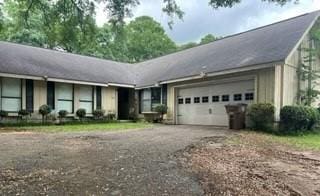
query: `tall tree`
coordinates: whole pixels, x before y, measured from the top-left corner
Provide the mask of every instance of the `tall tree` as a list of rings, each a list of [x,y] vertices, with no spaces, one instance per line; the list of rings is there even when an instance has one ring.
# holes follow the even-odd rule
[[[211,34],[208,34],[202,38],[200,42],[200,44],[205,44],[215,41],[217,38]]]
[[[126,26],[126,30],[127,44],[129,52],[128,56],[131,61],[135,62],[156,57],[172,52],[176,50],[176,46],[174,42],[168,37],[165,31],[161,25],[152,18],[148,16],[141,16],[132,21]]]

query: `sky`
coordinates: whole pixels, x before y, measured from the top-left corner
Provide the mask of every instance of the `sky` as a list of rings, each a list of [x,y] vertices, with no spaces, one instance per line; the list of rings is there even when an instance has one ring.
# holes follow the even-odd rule
[[[280,6],[274,3],[263,2],[260,0],[242,0],[242,2],[231,8],[220,8],[216,10],[208,6],[209,0],[177,0],[178,4],[185,13],[183,20],[175,19],[173,29],[170,29],[167,24],[168,22],[168,17],[161,10],[163,0],[140,0],[141,4],[133,9],[133,17],[126,20],[128,21],[132,20],[136,17],[146,15],[153,17],[156,21],[160,22],[165,29],[170,38],[174,40],[176,43],[181,44],[194,41],[197,42],[204,36],[209,33],[218,36],[225,36],[234,34],[289,18],[299,15],[317,10],[320,10],[320,0],[301,0],[297,3],[292,2],[282,6]],[[108,20],[107,14],[103,10],[102,4],[97,11],[97,24],[100,26]]]

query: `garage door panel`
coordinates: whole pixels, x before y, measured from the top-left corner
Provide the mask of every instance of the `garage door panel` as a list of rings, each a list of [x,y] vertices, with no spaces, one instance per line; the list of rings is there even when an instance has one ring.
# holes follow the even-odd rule
[[[178,97],[184,100],[183,104],[178,104],[178,112],[177,110],[178,118],[178,124],[210,125],[228,126],[228,117],[225,110],[225,105],[230,104],[244,103],[249,104],[253,102],[253,100],[245,100],[245,94],[254,92],[254,80],[246,80],[248,81],[243,81],[224,83],[202,86],[178,89]],[[234,101],[234,94],[241,94],[242,101]],[[229,101],[222,101],[222,95],[229,95]],[[214,103],[211,96],[219,96],[219,101]],[[208,103],[202,103],[202,97],[209,97]],[[194,103],[194,97],[200,97],[200,103]],[[185,104],[185,98],[191,98],[191,104]]]

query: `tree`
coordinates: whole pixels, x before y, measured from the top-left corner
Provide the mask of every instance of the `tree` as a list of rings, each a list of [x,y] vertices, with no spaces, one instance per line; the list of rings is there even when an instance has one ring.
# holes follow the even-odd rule
[[[165,31],[161,25],[152,18],[148,16],[141,16],[130,22],[126,27],[127,46],[129,52],[128,56],[131,62],[137,62],[148,59],[153,58],[167,54],[176,50],[176,46],[174,42],[168,37]]]
[[[200,44],[206,44],[214,41],[218,39],[217,38],[211,34],[208,34],[202,38],[200,42]]]
[[[189,42],[189,43],[181,45],[179,48],[179,50],[184,50],[198,46],[198,43],[194,42]]]
[[[319,76],[319,72],[314,66],[315,59],[320,57],[320,30],[320,22],[317,21],[311,30],[309,34],[308,47],[299,47],[299,63],[297,72],[298,76],[298,104],[302,104],[310,106],[320,94],[320,91],[316,89],[316,86],[320,84],[318,82]],[[306,89],[301,89],[301,81],[306,82]]]
[[[43,105],[39,107],[39,112],[42,116],[42,123],[45,124],[43,123],[47,121],[47,117],[49,113],[50,114],[52,110],[50,106],[46,105]]]

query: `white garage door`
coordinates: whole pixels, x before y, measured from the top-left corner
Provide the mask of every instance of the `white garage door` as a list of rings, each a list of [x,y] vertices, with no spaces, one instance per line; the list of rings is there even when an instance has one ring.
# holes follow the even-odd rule
[[[186,88],[182,88],[178,90],[177,104],[177,116],[178,124],[206,125],[228,126],[228,117],[225,110],[225,105],[229,104],[233,104],[242,103],[249,104],[253,102],[254,96],[254,80],[247,80],[245,81],[240,81],[227,83],[223,83],[203,86],[192,87]]]

